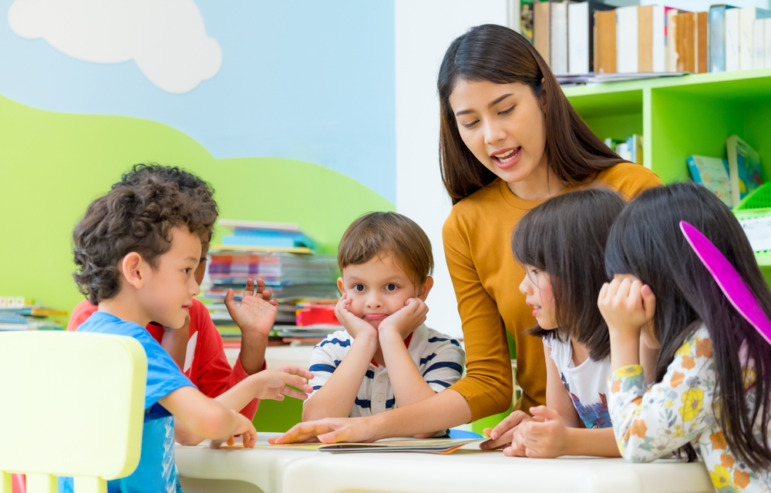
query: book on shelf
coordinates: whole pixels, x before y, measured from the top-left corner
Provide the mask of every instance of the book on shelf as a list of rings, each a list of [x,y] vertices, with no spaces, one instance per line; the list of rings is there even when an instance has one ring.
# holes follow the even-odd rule
[[[733,6],[725,4],[711,5],[708,11],[708,47],[709,55],[708,59],[709,67],[709,72],[721,72],[727,70],[726,61],[726,12],[737,8]]]
[[[696,58],[697,42],[696,23],[697,19],[695,13],[689,12],[675,14],[673,18],[673,24],[675,41],[676,63],[676,70],[696,73]]]
[[[615,9],[616,15],[616,68],[618,73],[636,73],[640,71],[638,67],[638,6],[628,6]]]
[[[759,155],[758,152],[742,139],[736,135],[731,135],[726,142],[726,146],[731,193],[732,206],[735,206],[743,198],[761,185],[762,180]]]
[[[712,192],[728,206],[732,206],[730,181],[728,171],[728,161],[723,158],[697,155],[692,155],[687,158],[686,162],[693,181],[702,185]]]
[[[522,0],[519,4],[519,32],[533,44],[534,28],[534,0]],[[517,2],[517,0],[512,0],[513,2]]]
[[[666,71],[670,72],[674,72],[678,71],[677,35],[677,25],[675,21],[675,16],[684,13],[693,13],[685,10],[665,6],[664,9],[665,13],[666,31],[666,53],[665,57],[666,61]]]
[[[740,39],[739,8],[725,10],[724,22],[725,28],[725,71],[732,71],[739,70],[739,62],[740,52],[739,43]]]
[[[533,42],[535,48],[547,64],[551,67],[550,50],[550,43],[551,39],[550,30],[550,19],[551,15],[550,2],[546,1],[534,1],[534,19]]]
[[[568,24],[568,73],[577,75],[590,73],[595,71],[594,52],[594,39],[593,28],[595,12],[613,10],[613,6],[594,0],[586,0],[578,2],[571,2],[567,4]]]
[[[568,0],[564,1],[552,1],[548,2],[550,6],[550,68],[556,74],[563,74],[568,73],[568,35],[567,12]]]
[[[694,13],[696,17],[695,42],[696,52],[695,56],[696,62],[695,72],[700,73],[704,73],[709,72],[709,62],[708,27],[708,12],[706,11]]]
[[[664,6],[658,5],[642,5],[637,7],[638,35],[638,68],[639,72],[664,72],[666,68],[666,47],[665,14]]]
[[[606,11],[596,11],[594,14],[594,27],[593,31],[594,41],[594,49],[595,71],[598,74],[612,74],[617,72],[616,37],[616,15],[615,10],[610,10]]]
[[[738,9],[738,22],[739,40],[738,44],[739,56],[738,69],[743,70],[749,69],[764,68],[765,64],[759,52],[764,43],[765,34],[763,24],[756,21],[771,18],[771,10],[754,7],[743,7]],[[756,38],[755,33],[756,25],[758,30],[758,37]]]

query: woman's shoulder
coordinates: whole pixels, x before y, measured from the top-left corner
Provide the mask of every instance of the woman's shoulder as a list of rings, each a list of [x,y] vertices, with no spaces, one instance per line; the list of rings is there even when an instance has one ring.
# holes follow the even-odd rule
[[[495,180],[454,204],[445,223],[445,229],[449,226],[459,227],[462,224],[470,224],[474,225],[484,218],[488,218],[492,215],[500,215],[502,210],[508,210],[511,206],[510,202],[507,198],[505,182],[497,178]]]
[[[594,180],[595,184],[608,186],[612,188],[622,195],[625,200],[630,200],[646,189],[662,185],[661,179],[651,170],[641,165],[628,162],[622,162],[600,172]]]

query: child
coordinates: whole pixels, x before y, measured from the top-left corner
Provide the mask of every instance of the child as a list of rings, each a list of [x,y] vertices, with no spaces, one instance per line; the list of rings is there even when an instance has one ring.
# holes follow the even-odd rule
[[[624,202],[616,193],[606,189],[589,189],[556,196],[535,207],[524,216],[512,236],[512,250],[517,261],[523,265],[526,274],[519,287],[539,325],[529,332],[542,337],[546,364],[546,406],[531,407],[532,421],[523,411],[515,411],[490,432],[491,440],[483,445],[485,450],[506,444],[504,452],[508,456],[553,457],[564,455],[581,455],[618,456],[618,450],[613,436],[606,398],[610,369],[608,332],[595,301],[605,279],[604,247],[611,225],[624,206]]]
[[[249,279],[240,304],[236,303],[232,291],[228,293],[225,302],[230,314],[242,332],[241,350],[235,366],[231,368],[225,355],[222,340],[211,319],[207,308],[194,298],[185,323],[181,328],[167,328],[152,322],[146,326],[148,331],[174,359],[183,372],[200,391],[209,397],[218,399],[229,408],[238,410],[252,421],[257,409],[259,392],[265,398],[283,400],[284,395],[304,399],[306,394],[282,385],[280,380],[273,380],[277,387],[272,391],[266,387],[275,375],[253,376],[265,368],[264,355],[269,333],[276,317],[276,302],[265,288],[264,282],[258,278],[257,285]],[[218,213],[211,186],[193,174],[176,167],[158,165],[136,164],[113,187],[131,186],[151,178],[176,185],[181,192],[189,195],[196,204],[197,211],[205,225],[201,238],[202,247],[201,258],[195,273],[196,282],[200,285],[205,274],[206,260],[213,229]],[[94,304],[85,299],[73,309],[67,330],[75,330],[98,309]],[[195,445],[203,439],[192,434],[177,420],[176,441],[186,445]],[[296,368],[288,368],[284,370],[310,377],[306,370]],[[310,387],[304,384],[300,388],[310,392]]]
[[[80,289],[100,309],[79,327],[78,331],[124,335],[136,338],[143,345],[148,363],[142,450],[138,467],[130,476],[109,482],[110,491],[181,491],[174,462],[174,415],[192,432],[218,443],[235,434],[241,434],[246,447],[254,446],[257,434],[250,420],[198,391],[182,373],[172,359],[144,328],[151,320],[168,327],[181,327],[188,316],[193,297],[200,292],[194,274],[201,256],[201,238],[210,227],[207,214],[201,210],[192,196],[183,192],[174,184],[156,177],[149,176],[135,184],[116,187],[90,204],[85,215],[73,232],[75,265],[79,268],[74,277]],[[285,383],[295,385],[299,376],[284,374]],[[71,491],[73,481],[61,478],[63,491]]]
[[[766,314],[771,316],[771,298],[745,234],[731,211],[713,194],[700,185],[683,183],[645,191],[620,214],[610,233],[606,250],[606,267],[613,280],[602,287],[597,303],[610,331],[612,377],[608,404],[621,455],[629,461],[648,462],[682,449],[692,461],[698,451],[707,468],[717,491],[768,491],[771,486],[771,445],[769,439],[771,384],[771,347],[731,304],[680,232],[679,221],[686,221],[705,235],[737,270]],[[654,384],[646,388],[636,350],[642,341],[661,344]]]
[[[433,284],[430,274],[434,265],[429,239],[418,225],[404,215],[388,212],[375,212],[357,219],[342,236],[338,251],[338,263],[342,276],[337,282],[342,295],[334,312],[346,330],[333,333],[315,347],[311,356],[310,369],[315,375],[311,383],[314,392],[304,404],[303,420],[331,417],[367,416],[420,401],[451,385],[461,377],[465,355],[457,341],[423,325],[428,310],[425,301]]]

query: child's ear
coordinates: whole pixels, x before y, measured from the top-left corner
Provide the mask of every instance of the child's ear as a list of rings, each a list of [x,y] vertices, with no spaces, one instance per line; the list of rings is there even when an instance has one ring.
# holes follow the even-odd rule
[[[428,295],[433,286],[433,279],[431,276],[427,276],[426,280],[420,288],[418,294],[418,298],[425,302]]]
[[[137,289],[141,288],[144,278],[142,270],[145,263],[141,255],[136,252],[131,252],[124,256],[120,263],[120,269],[123,279],[130,285]]]
[[[343,288],[343,281],[342,277],[339,277],[337,280],[337,287],[341,294],[345,292]]]

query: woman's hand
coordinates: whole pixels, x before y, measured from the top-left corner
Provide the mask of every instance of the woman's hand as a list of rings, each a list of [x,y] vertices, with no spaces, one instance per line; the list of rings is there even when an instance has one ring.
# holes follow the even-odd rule
[[[329,444],[339,442],[371,442],[377,439],[376,433],[377,429],[369,417],[359,417],[355,418],[329,418],[320,420],[298,423],[281,436],[269,439],[270,443],[274,444],[320,442]]]

